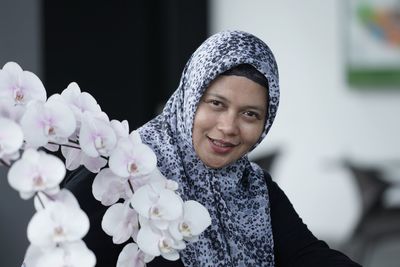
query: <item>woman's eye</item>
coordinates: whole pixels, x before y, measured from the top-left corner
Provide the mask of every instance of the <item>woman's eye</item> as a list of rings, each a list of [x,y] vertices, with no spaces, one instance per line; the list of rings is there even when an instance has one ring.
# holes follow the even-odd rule
[[[213,106],[218,107],[222,107],[223,105],[223,103],[217,100],[210,100],[207,102]]]
[[[260,119],[260,115],[258,113],[251,111],[248,111],[244,112],[244,114],[245,116],[254,119],[252,118],[256,119]]]

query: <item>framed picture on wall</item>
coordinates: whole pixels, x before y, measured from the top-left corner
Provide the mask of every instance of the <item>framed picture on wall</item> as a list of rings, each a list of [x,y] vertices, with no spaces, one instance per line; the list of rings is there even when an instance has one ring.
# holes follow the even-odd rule
[[[347,0],[348,9],[348,13],[346,25],[347,39],[347,80],[350,86],[362,88],[381,88],[388,87],[400,89],[400,0]]]

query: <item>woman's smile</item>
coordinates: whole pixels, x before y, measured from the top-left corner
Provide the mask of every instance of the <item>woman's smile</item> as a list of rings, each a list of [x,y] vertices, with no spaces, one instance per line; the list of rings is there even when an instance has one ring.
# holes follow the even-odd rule
[[[234,148],[238,146],[240,144],[235,144],[221,140],[215,139],[208,137],[208,140],[209,138],[211,148],[215,153],[220,154],[225,154],[231,152]]]

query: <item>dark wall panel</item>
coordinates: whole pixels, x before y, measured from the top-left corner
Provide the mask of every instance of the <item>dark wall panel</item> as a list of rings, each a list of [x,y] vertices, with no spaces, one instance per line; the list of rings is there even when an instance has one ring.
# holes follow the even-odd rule
[[[156,108],[165,101],[177,86],[185,63],[190,55],[207,36],[207,1],[186,1],[182,0],[156,1],[78,1],[64,0],[58,1],[44,0],[44,82],[49,94],[60,92],[72,81],[76,81],[83,91],[89,92],[97,99],[103,110],[113,119],[128,119],[133,130],[156,115]]]

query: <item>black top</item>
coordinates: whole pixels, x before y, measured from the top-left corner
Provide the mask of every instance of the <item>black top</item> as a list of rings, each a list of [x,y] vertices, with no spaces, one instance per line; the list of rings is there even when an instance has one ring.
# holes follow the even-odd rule
[[[265,172],[265,177],[268,187],[271,209],[271,216],[274,244],[274,248],[276,267],[322,267],[355,267],[360,266],[352,261],[346,256],[340,252],[332,249],[324,242],[316,238],[308,229],[296,212],[288,199],[284,193],[275,182],[273,182],[269,174]],[[125,244],[117,245],[112,243],[112,237],[105,234],[101,227],[101,220],[108,207],[104,206],[92,196],[92,183],[96,174],[94,174],[81,167],[67,176],[62,186],[70,190],[76,197],[82,208],[87,214],[90,220],[90,229],[84,240],[89,248],[95,253],[97,260],[96,267],[112,267],[116,266],[118,256]],[[164,260],[160,255],[146,265],[149,267],[154,267],[158,266],[167,267],[184,267],[183,263],[179,260],[175,261]],[[127,243],[132,242],[130,239]]]

